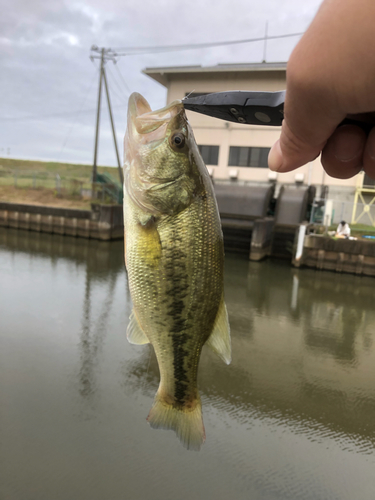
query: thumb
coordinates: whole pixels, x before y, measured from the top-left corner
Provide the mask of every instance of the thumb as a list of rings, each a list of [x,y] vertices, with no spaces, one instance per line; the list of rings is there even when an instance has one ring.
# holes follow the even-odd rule
[[[365,113],[375,109],[375,101],[373,90],[375,65],[373,56],[375,47],[373,21],[375,13],[375,2],[371,0],[324,0],[321,5],[313,21],[292,52],[287,68],[286,96],[284,110],[284,120],[279,141],[272,148],[269,155],[269,165],[272,170],[287,172],[297,168],[315,159],[324,148],[323,162],[327,171],[343,178],[353,175],[359,170],[365,140],[363,134],[352,128],[335,131],[347,114]]]
[[[295,135],[288,125],[285,119],[282,125],[282,129],[280,137],[272,147],[269,154],[268,160],[269,168],[272,170],[279,172],[289,172],[314,160],[320,153],[323,148],[326,140],[319,144],[312,144],[307,140],[300,136]]]
[[[289,92],[286,98],[284,116],[280,138],[273,146],[270,151],[268,161],[270,169],[279,172],[288,172],[306,164],[307,163],[314,160],[321,152],[327,141],[343,118],[340,114],[333,112],[326,106],[322,105],[321,95],[320,102],[307,92],[304,96],[299,92]]]
[[[293,170],[315,159],[320,153],[336,128],[345,117],[346,113],[340,104],[337,87],[337,80],[346,80],[339,71],[343,64],[337,54],[342,54],[336,44],[342,44],[343,35],[334,36],[330,28],[335,17],[335,6],[340,0],[323,2],[316,17],[291,54],[287,67],[286,95],[284,109],[284,118],[280,138],[271,149],[269,156],[269,166],[272,171],[287,172]],[[333,43],[336,39],[341,42]],[[340,101],[346,102],[344,98]]]

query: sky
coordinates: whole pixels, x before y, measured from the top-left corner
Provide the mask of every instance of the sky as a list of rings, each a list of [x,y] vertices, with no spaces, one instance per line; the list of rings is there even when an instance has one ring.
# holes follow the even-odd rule
[[[90,61],[90,49],[92,45],[115,49],[127,47],[177,45],[240,40],[264,36],[267,22],[269,36],[303,32],[308,27],[322,0],[208,0],[192,0],[185,2],[166,0],[0,0],[1,11],[0,26],[0,157],[62,161],[91,164],[93,159],[97,97],[99,78],[99,60]],[[264,47],[263,41],[243,44],[195,50],[125,56],[118,58],[117,63],[108,62],[106,67],[119,149],[122,158],[122,144],[126,126],[127,101],[130,93],[136,91],[145,96],[154,110],[166,104],[166,88],[141,73],[145,67],[196,65],[209,66],[221,63],[233,63],[262,62]],[[106,103],[103,93],[98,158],[99,165],[116,166],[116,158]],[[287,61],[299,37],[267,41],[266,62]]]

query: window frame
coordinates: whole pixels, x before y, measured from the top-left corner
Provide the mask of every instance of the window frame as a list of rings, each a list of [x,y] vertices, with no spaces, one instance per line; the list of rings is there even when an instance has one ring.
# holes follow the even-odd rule
[[[218,166],[219,162],[219,159],[220,145],[204,144],[198,144],[198,149],[200,153],[205,164],[211,166]],[[214,162],[206,161],[204,152],[202,152],[202,148],[209,148],[208,156],[210,160],[214,159],[215,161]]]
[[[268,155],[271,148],[270,147],[256,146],[230,146],[229,151],[228,163],[228,167],[251,168],[268,168]]]

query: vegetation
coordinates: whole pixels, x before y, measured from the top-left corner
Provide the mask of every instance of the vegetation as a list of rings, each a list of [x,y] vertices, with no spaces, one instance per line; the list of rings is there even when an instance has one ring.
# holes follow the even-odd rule
[[[350,224],[351,232],[355,237],[358,234],[375,234],[375,227],[373,226],[361,224]]]
[[[5,201],[17,203],[36,204],[65,207],[89,208],[91,202],[90,191],[92,187],[91,181],[92,165],[37,161],[33,160],[23,160],[4,158],[0,158],[0,201]],[[98,173],[110,175],[114,182],[119,182],[118,168],[99,166]],[[100,201],[114,203],[106,196],[100,197]],[[86,189],[88,195],[84,195]]]
[[[0,158],[0,173],[4,174],[8,172],[11,173],[17,172],[40,173],[51,174],[55,176],[57,173],[63,179],[74,179],[89,183],[92,172],[92,165],[77,164],[54,162],[48,162],[33,160],[23,160],[4,158]],[[107,173],[117,180],[119,178],[117,168],[112,167],[98,166],[98,173]]]
[[[349,224],[350,226],[351,232],[351,236],[358,238],[360,238],[364,235],[368,235],[375,236],[375,227],[370,225],[360,224]],[[337,224],[328,227],[328,231],[336,231],[337,227]],[[321,226],[322,230],[323,232],[324,230],[324,226]]]

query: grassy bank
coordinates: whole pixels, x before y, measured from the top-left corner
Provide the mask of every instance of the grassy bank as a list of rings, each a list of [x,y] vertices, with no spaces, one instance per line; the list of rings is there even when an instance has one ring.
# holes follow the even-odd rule
[[[82,209],[87,210],[91,210],[91,199],[87,198],[83,198],[79,199],[73,196],[61,197],[58,196],[55,190],[46,188],[29,189],[25,188],[16,188],[13,186],[0,186],[0,201],[12,203],[17,203],[31,205],[39,205],[57,207]]]
[[[368,235],[375,235],[375,227],[373,226],[361,224],[349,224],[350,226],[351,232],[351,236],[358,237],[359,237],[365,234]],[[337,227],[337,223],[336,225],[332,225],[327,229],[330,231],[336,231]]]
[[[0,158],[0,201],[29,204],[37,204],[70,208],[90,208],[91,199],[76,195],[77,188],[91,189],[92,165],[75,164],[59,162],[48,162],[32,160],[23,160],[4,158]],[[112,167],[98,166],[98,173],[108,173],[117,183],[119,178],[118,169]]]
[[[77,164],[54,162],[48,162],[33,160],[23,160],[4,158],[0,158],[0,172],[4,173],[9,172],[11,173],[16,172],[43,173],[54,175],[59,174],[62,179],[64,178],[75,179],[90,182],[92,171],[92,165]],[[117,168],[112,167],[98,166],[98,173],[106,173],[118,180],[119,178]]]

